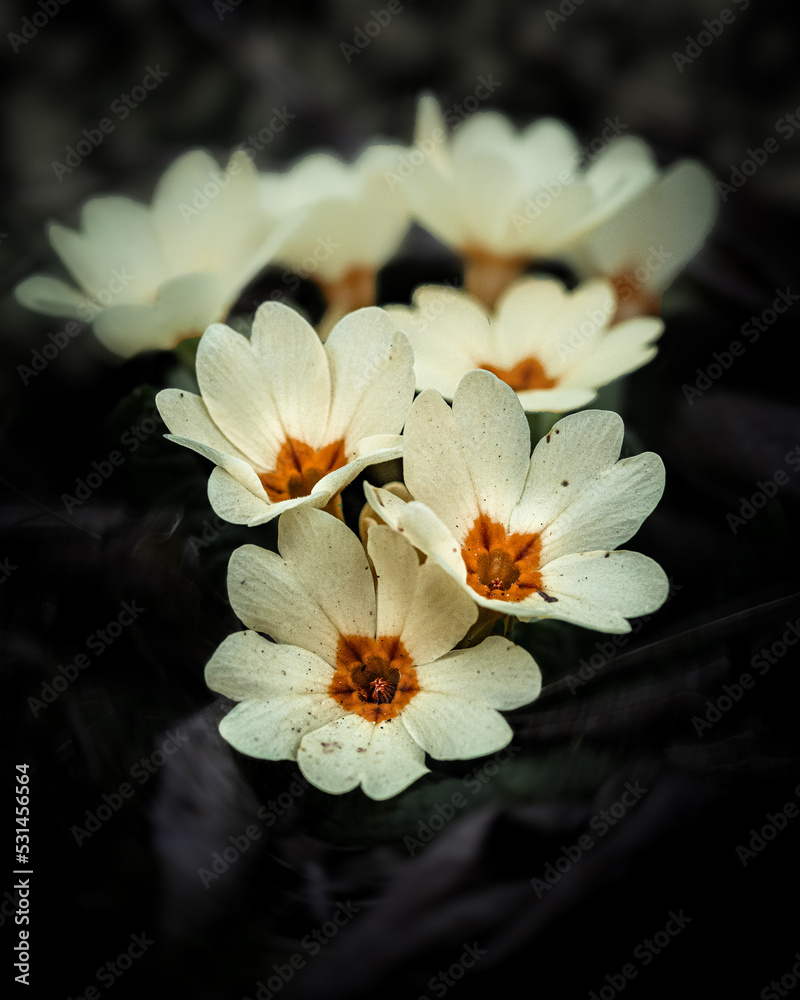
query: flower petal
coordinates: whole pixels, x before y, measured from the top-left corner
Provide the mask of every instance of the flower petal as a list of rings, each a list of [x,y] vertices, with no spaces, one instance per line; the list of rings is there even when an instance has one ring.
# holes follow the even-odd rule
[[[156,396],[156,404],[161,416],[172,435],[190,439],[252,465],[252,459],[240,451],[225,437],[211,418],[202,397],[188,391],[171,388],[162,390]]]
[[[272,698],[268,701],[245,701],[234,707],[221,721],[219,727],[220,734],[237,750],[254,757],[271,760],[296,759],[301,740],[308,732],[324,727],[345,714],[337,702],[326,693]]]
[[[306,735],[301,742],[297,757],[302,772],[311,783],[324,791],[335,794],[347,792],[361,784],[366,795],[376,800],[384,800],[400,792],[428,771],[424,763],[424,752],[415,742],[397,719],[375,725],[357,715],[351,714]]]
[[[495,710],[482,703],[460,697],[423,690],[414,696],[401,714],[400,719],[416,742],[435,758],[444,760],[473,758],[494,752],[507,745],[512,739],[513,731],[504,718]]]
[[[330,381],[324,350],[314,330],[297,312],[281,303],[267,302],[260,307],[254,319],[251,340],[221,324],[210,325],[202,337],[197,356],[197,379],[210,415],[221,430],[240,450],[253,456],[264,471],[272,471],[278,451],[288,437],[294,437],[317,449],[324,443],[324,427],[330,396]]]
[[[574,498],[562,508],[541,533],[542,557],[545,563],[569,553],[615,548],[632,537],[663,495],[665,475],[663,462],[656,453],[647,452],[620,461],[589,484],[572,494]],[[561,489],[568,497],[574,484]]]
[[[453,414],[462,431],[465,458],[481,511],[505,526],[521,496],[530,464],[530,431],[524,411],[513,389],[490,372],[475,369],[462,379],[453,402]],[[409,483],[409,487],[416,498],[425,501]]]
[[[15,287],[14,292],[17,299],[26,308],[46,315],[63,316],[80,319],[88,309],[90,316],[97,312],[97,306],[82,293],[59,279],[44,275],[34,275],[25,279]]]
[[[509,710],[528,704],[537,698],[541,689],[541,671],[532,656],[521,647],[500,636],[491,636],[475,647],[453,651],[440,659],[417,668],[420,685],[423,691],[452,696],[482,703],[494,709]]]
[[[558,601],[544,605],[538,617],[554,617],[600,631],[626,633],[631,630],[626,619],[652,613],[664,603],[669,591],[669,582],[662,568],[653,560],[637,551],[619,551],[571,553],[550,563],[541,570],[544,589]]]
[[[461,427],[453,412],[438,393],[428,389],[419,395],[411,407],[404,432],[404,478],[409,489],[415,498],[428,506],[457,538],[465,536],[480,512],[479,499],[468,467],[465,444]]]
[[[396,434],[401,431],[414,395],[413,351],[404,334],[398,331],[394,321],[380,307],[367,307],[350,313],[337,323],[323,347],[330,369],[332,396],[327,429],[328,441],[343,438],[348,448],[364,437],[381,434]]]
[[[237,701],[265,701],[272,698],[314,694],[327,694],[333,674],[333,668],[318,656],[296,646],[270,642],[254,631],[232,633],[220,644],[205,668],[205,680],[210,689]]]
[[[376,596],[369,563],[357,535],[342,522],[328,514],[309,507],[302,507],[288,512],[280,519],[278,547],[287,565],[302,586],[341,635],[376,635]]]
[[[228,596],[234,612],[247,627],[270,635],[278,642],[297,646],[316,654],[331,665],[335,665],[340,632],[323,612],[318,603],[305,589],[285,560],[279,554],[251,545],[244,545],[234,550],[229,563],[228,576]]]
[[[414,546],[441,565],[451,576],[466,585],[466,568],[461,555],[460,544],[446,526],[431,509],[416,501],[408,503],[385,489],[377,489],[365,482],[364,487],[367,500],[374,511],[385,523],[401,534]]]
[[[530,468],[519,504],[512,516],[509,527],[512,532],[534,533],[539,531],[547,525],[598,475],[612,466],[619,457],[624,431],[623,419],[613,411],[587,410],[562,418],[536,446],[530,461]]]

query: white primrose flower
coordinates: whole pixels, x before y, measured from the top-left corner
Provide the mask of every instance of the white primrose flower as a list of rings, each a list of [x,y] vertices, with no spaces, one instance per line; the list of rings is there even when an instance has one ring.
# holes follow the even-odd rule
[[[466,292],[442,286],[421,286],[413,295],[413,307],[393,306],[384,307],[408,336],[414,351],[417,390],[435,389],[451,401],[462,376],[474,369],[488,370],[512,387],[527,412],[563,412],[587,405],[600,387],[646,364],[658,352],[654,344],[664,329],[661,320],[643,316],[611,327],[617,303],[613,286],[607,281],[589,281],[569,292],[559,280],[525,277],[516,280],[502,293],[492,313]]]
[[[617,320],[648,313],[660,313],[662,294],[702,247],[715,222],[720,204],[713,175],[698,162],[682,160],[671,167],[643,192],[613,215],[599,228],[585,237],[565,258],[581,277],[605,276],[613,282],[619,299]]]
[[[381,308],[371,306],[350,314],[337,325],[324,345],[308,322],[284,303],[266,302],[256,311],[250,339],[222,324],[212,324],[201,337],[195,366],[201,396],[177,389],[162,390],[155,400],[171,434],[166,437],[214,461],[208,488],[209,501],[217,514],[228,522],[259,525],[298,505],[335,508],[340,491],[368,466],[397,458],[403,453],[400,433],[414,393],[413,354],[407,340]]]
[[[641,553],[613,550],[632,537],[659,500],[664,488],[664,465],[656,453],[645,453],[618,461],[623,437],[623,420],[613,411],[585,410],[562,418],[530,453],[530,434],[524,411],[510,387],[487,371],[472,371],[461,380],[450,409],[439,393],[429,389],[415,399],[404,430],[404,479],[415,501],[407,503],[385,491],[365,485],[366,497],[384,522],[402,533],[415,546],[443,567],[479,605],[496,613],[524,619],[553,617],[604,632],[629,632],[628,619],[653,612],[667,599],[668,579],[658,564]]]
[[[384,800],[398,793],[426,773],[425,752],[438,759],[466,759],[494,752],[509,744],[513,731],[499,712],[527,704],[539,696],[542,674],[529,654],[499,635],[475,647],[453,650],[477,616],[474,602],[432,561],[421,565],[413,548],[388,526],[370,528],[369,553],[377,574],[376,588],[365,552],[356,535],[341,522],[309,507],[287,512],[279,522],[278,554],[249,544],[233,551],[227,583],[232,608],[249,630],[226,638],[205,667],[208,687],[240,703],[219,723],[222,736],[242,753],[267,760],[296,759],[307,780],[327,793],[340,794],[360,786],[368,797]]]
[[[52,224],[49,229],[50,243],[79,287],[75,288],[52,276],[32,275],[17,286],[16,296],[23,305],[38,312],[93,321],[95,335],[111,351],[126,358],[148,349],[170,349],[186,337],[199,336],[210,323],[224,319],[243,289],[267,263],[286,237],[287,226],[277,231],[259,207],[257,172],[245,152],[235,152],[224,171],[209,154],[197,149],[176,158],[159,180],[150,207],[127,197],[111,196],[89,199],[82,211],[80,232]]]
[[[600,224],[652,182],[658,172],[654,157],[644,141],[634,137],[613,138],[587,167],[581,167],[581,151],[575,136],[561,121],[545,118],[518,132],[506,117],[495,111],[476,112],[449,137],[439,104],[428,94],[419,101],[415,139],[419,163],[402,183],[415,217],[427,230],[466,259],[465,286],[491,307],[506,284],[534,260],[562,252]]]
[[[383,174],[396,159],[395,146],[374,145],[366,148],[353,163],[346,163],[327,153],[313,153],[303,158],[285,174],[261,174],[260,186],[262,207],[275,223],[289,222],[302,213],[304,218],[281,247],[276,259],[300,275],[315,281],[324,293],[329,314],[325,322],[325,333],[346,313],[376,302],[376,273],[395,253],[410,225],[410,213],[405,200],[387,185]],[[300,284],[297,277],[285,276],[288,283]]]

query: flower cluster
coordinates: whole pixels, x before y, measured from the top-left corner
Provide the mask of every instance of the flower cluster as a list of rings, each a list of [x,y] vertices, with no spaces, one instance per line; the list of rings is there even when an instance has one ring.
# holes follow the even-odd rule
[[[19,301],[42,312],[92,318],[98,339],[123,358],[199,335],[195,363],[196,389],[164,388],[156,399],[171,440],[212,462],[207,499],[220,519],[254,528],[278,518],[277,552],[248,544],[231,553],[228,575],[229,602],[246,629],[228,636],[205,667],[208,686],[236,703],[219,727],[237,750],[257,758],[296,760],[310,783],[331,794],[359,788],[374,800],[396,795],[427,772],[426,756],[448,761],[493,753],[510,743],[513,728],[501,714],[536,700],[543,680],[533,656],[507,637],[510,628],[550,618],[604,632],[630,632],[629,619],[657,611],[668,595],[662,567],[641,553],[618,548],[634,536],[663,495],[664,463],[652,452],[621,458],[624,425],[617,411],[586,408],[604,388],[652,360],[665,324],[657,316],[662,292],[705,240],[717,210],[713,183],[704,168],[688,161],[661,172],[646,144],[634,137],[613,140],[587,163],[574,136],[562,122],[544,119],[518,132],[499,112],[478,112],[449,134],[436,101],[421,98],[412,159],[400,145],[370,145],[352,165],[317,152],[282,173],[260,175],[245,152],[235,153],[224,172],[201,150],[182,155],[163,175],[149,207],[119,196],[91,200],[83,210],[80,233],[53,225],[49,239],[79,288],[48,276],[31,276],[16,289]],[[378,306],[376,274],[396,253],[413,221],[457,253],[464,262],[464,288],[421,285],[409,305]],[[265,301],[253,315],[249,335],[225,323],[246,285],[271,262],[318,284],[326,303],[316,328],[287,302]],[[358,526],[347,523],[341,495],[361,476],[367,501]],[[575,269],[576,288],[535,270],[545,256]],[[120,288],[108,284],[114,268],[130,274]],[[401,458],[404,482],[386,483]],[[398,176],[397,162],[416,164]]]

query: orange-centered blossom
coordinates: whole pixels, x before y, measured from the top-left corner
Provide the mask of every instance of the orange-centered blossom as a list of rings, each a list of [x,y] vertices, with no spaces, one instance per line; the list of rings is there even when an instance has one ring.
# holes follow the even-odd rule
[[[288,438],[281,448],[277,456],[275,469],[271,472],[259,474],[259,478],[270,499],[275,502],[309,496],[318,482],[329,473],[344,466],[347,462],[343,440],[339,439],[318,450],[294,438]]]
[[[489,363],[478,363],[477,368],[489,371],[517,392],[526,390],[551,388],[557,384],[557,379],[549,377],[541,363],[535,357],[528,357],[509,368],[500,368]]]
[[[339,637],[336,667],[329,690],[330,695],[347,711],[353,712],[374,723],[379,723],[395,718],[419,690],[415,668],[399,637],[371,637],[353,635]]]
[[[541,543],[539,534],[523,533],[508,534],[503,526],[482,513],[476,520],[463,542],[461,552],[467,571],[467,582],[475,592],[488,599],[514,602],[522,600],[538,592],[547,600],[555,600],[544,593],[539,569],[541,549]]]

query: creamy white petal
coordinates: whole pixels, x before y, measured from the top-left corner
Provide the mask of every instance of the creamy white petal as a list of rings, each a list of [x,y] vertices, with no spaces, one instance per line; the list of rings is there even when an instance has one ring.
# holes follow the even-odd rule
[[[211,418],[202,397],[186,390],[172,389],[163,389],[156,395],[156,404],[161,416],[172,435],[190,439],[206,445],[222,453],[230,455],[244,462],[252,464],[251,457],[240,451],[225,437]]]
[[[656,453],[647,452],[621,460],[590,483],[575,491],[572,498],[541,532],[542,558],[546,563],[568,553],[615,548],[633,536],[661,498],[664,489],[665,475],[663,461]],[[573,487],[571,483],[563,489],[563,494],[569,497]]]
[[[454,651],[443,657],[418,668],[418,677],[422,690],[482,703],[494,709],[509,710],[528,704],[537,698],[541,689],[541,673],[533,657],[525,650],[501,636],[491,636],[475,647]]]
[[[325,507],[331,498],[329,494],[314,492],[309,496],[272,503],[264,491],[257,495],[238,479],[223,468],[218,466],[211,472],[207,490],[210,504],[217,515],[226,521],[237,524],[246,524],[251,527],[263,524],[298,506],[307,505],[319,508]]]
[[[467,697],[459,697],[422,690],[412,698],[399,718],[416,742],[434,758],[444,760],[474,758],[497,751],[509,743],[513,735],[512,729],[500,713],[480,702],[472,701]]]
[[[416,501],[408,503],[384,489],[376,489],[366,482],[364,488],[367,499],[374,511],[385,523],[404,536],[414,546],[432,558],[457,580],[466,583],[466,570],[461,554],[460,543],[431,509]]]
[[[592,350],[584,354],[564,372],[561,383],[563,387],[592,386],[597,388],[641,367],[658,354],[654,343],[664,330],[664,324],[660,319],[652,317],[637,317],[612,328]]]
[[[465,462],[473,483],[480,510],[502,524],[506,524],[522,493],[530,461],[530,432],[523,408],[512,389],[490,372],[475,370],[464,376],[455,395],[452,412],[461,429]],[[412,494],[421,501],[426,501],[408,481]]]
[[[230,303],[225,303],[218,280],[212,275],[193,273],[173,278],[159,286],[154,302],[146,304],[127,303],[110,305],[102,310],[94,321],[95,336],[110,350],[123,357],[130,357],[142,351],[154,349],[169,350],[184,338],[200,336],[208,325],[227,313]]]
[[[388,453],[379,461],[387,461],[401,457],[403,448],[403,440],[400,434],[379,434],[365,437],[356,442],[353,458],[354,460],[373,456],[377,453]]]
[[[368,532],[368,550],[377,578],[377,615],[376,636],[402,636],[408,614],[413,602],[418,583],[419,563],[416,551],[409,541],[387,525],[373,525]]]
[[[405,335],[397,331],[395,322],[380,307],[367,307],[348,314],[334,328],[323,347],[331,372],[332,396],[327,432],[329,441],[344,438],[348,446],[364,437],[380,434],[395,434],[401,431],[414,395],[413,351]]]
[[[246,701],[235,706],[221,721],[219,727],[220,734],[237,750],[254,757],[271,760],[296,759],[301,741],[306,734],[317,730],[340,718],[346,713],[327,693],[272,698],[268,701]]]
[[[558,386],[551,389],[529,390],[519,391],[517,395],[525,411],[529,413],[546,412],[563,413],[583,407],[596,397],[596,390],[588,388]]]
[[[467,449],[459,423],[451,409],[437,392],[429,390],[420,394],[411,406],[404,433],[404,476],[406,484],[414,497],[429,507],[456,537],[461,538],[466,534],[480,511],[480,501],[468,466]]]
[[[14,292],[18,301],[27,308],[42,314],[75,318],[85,317],[87,309],[92,316],[99,307],[86,296],[61,280],[44,275],[35,275],[25,279],[15,287]]]
[[[376,800],[383,800],[399,793],[428,771],[424,764],[424,752],[411,738],[398,719],[375,725],[357,715],[351,714],[305,736],[300,745],[297,757],[301,771],[311,783],[329,793],[340,794],[362,785],[365,794]]]
[[[164,435],[165,439],[188,448],[208,459],[225,471],[256,497],[268,503],[268,497],[251,465],[247,462],[195,440],[176,435]]]
[[[237,701],[265,701],[272,698],[318,694],[327,695],[333,675],[333,668],[316,655],[300,647],[270,642],[254,631],[232,633],[218,647],[205,668],[205,680],[210,689]]]
[[[249,339],[221,324],[211,325],[202,337],[197,356],[198,383],[211,416],[226,436],[243,451],[255,457],[265,471],[273,468],[276,455],[288,436],[315,447],[322,445],[330,390],[329,375],[323,349],[313,328],[294,310],[280,303],[270,302],[259,307],[253,325],[253,337]],[[308,405],[309,398],[314,398],[315,406]]]
[[[308,507],[288,511],[279,522],[278,548],[288,566],[304,589],[314,600],[340,635],[376,636],[376,601],[373,580],[367,557],[357,535],[341,521],[321,511]]]
[[[230,559],[228,573],[228,596],[234,612],[247,627],[270,635],[278,642],[299,646],[319,656],[331,665],[335,664],[340,633],[322,610],[318,602],[309,594],[285,560],[279,554],[251,545],[236,548]]]
[[[147,207],[126,197],[105,196],[88,200],[81,214],[81,232],[76,232],[55,224],[49,228],[50,243],[81,288],[90,296],[111,297],[116,303],[143,302],[165,280],[175,273],[169,270],[152,226],[151,216]]]
[[[418,568],[416,589],[403,628],[401,636],[404,645],[415,664],[428,664],[449,652],[464,636],[477,619],[477,606],[460,582],[454,579],[450,571],[443,569],[432,557]]]
[[[623,418],[611,411],[587,410],[562,418],[536,446],[530,461],[530,469],[519,505],[512,515],[509,527],[512,532],[538,532],[544,527],[601,472],[611,467],[619,457],[624,431]]]
[[[668,595],[669,583],[664,571],[655,561],[640,553],[624,550],[608,552],[585,552],[566,555],[543,567],[542,576],[545,591],[558,598],[556,602],[546,604],[539,613],[538,617],[554,617],[600,631],[626,633],[631,629],[626,619],[652,613],[662,606]]]

